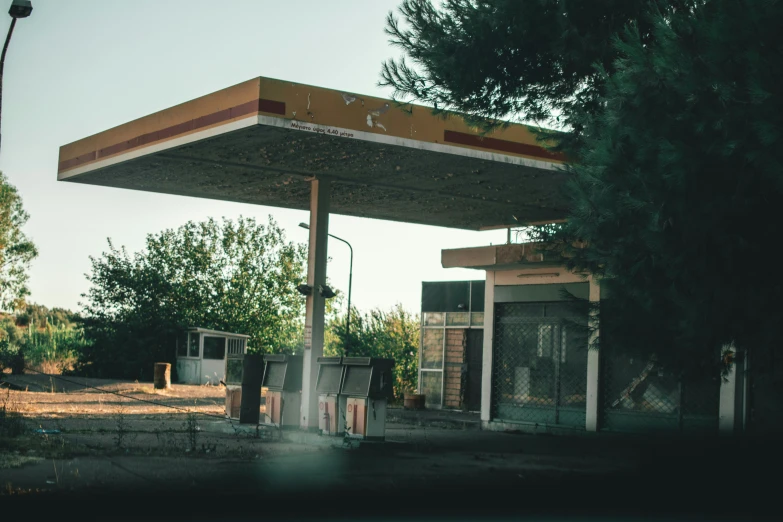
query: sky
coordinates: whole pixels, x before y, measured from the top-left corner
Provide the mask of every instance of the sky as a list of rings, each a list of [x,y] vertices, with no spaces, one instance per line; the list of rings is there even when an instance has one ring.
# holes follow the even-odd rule
[[[270,214],[286,232],[288,240],[305,243],[309,234],[297,224],[308,221],[308,212],[60,182],[55,180],[60,146],[148,114],[259,76],[264,76],[374,96],[390,97],[391,90],[377,86],[382,61],[399,55],[384,32],[385,18],[401,0],[33,0],[34,11],[29,18],[18,20],[7,55],[4,72],[0,169],[19,190],[30,219],[23,229],[40,250],[30,269],[30,302],[76,310],[89,286],[90,256],[98,256],[107,249],[107,238],[133,252],[143,249],[146,235],[210,217],[254,217],[264,223]],[[505,243],[505,231],[474,232],[331,215],[329,232],[350,242],[354,248],[353,304],[364,311],[377,307],[387,309],[399,303],[414,313],[420,309],[421,281],[482,279],[484,272],[462,269],[443,269],[440,264],[441,249]],[[349,254],[346,245],[334,240],[329,245],[328,277],[337,289],[347,290]],[[4,36],[12,18],[0,15],[0,30]]]

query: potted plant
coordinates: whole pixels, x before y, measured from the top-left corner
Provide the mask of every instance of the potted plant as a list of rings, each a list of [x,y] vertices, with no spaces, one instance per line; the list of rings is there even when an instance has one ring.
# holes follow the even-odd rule
[[[404,392],[404,409],[413,410],[419,410],[424,409],[425,401],[425,397],[423,394],[419,394],[416,390],[408,390]]]

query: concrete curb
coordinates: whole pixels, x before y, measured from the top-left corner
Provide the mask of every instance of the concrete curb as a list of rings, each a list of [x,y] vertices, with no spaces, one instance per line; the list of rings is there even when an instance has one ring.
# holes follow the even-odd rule
[[[199,421],[199,427],[202,432],[219,433],[233,435],[241,435],[249,437],[257,437],[269,440],[319,447],[331,447],[339,449],[363,449],[378,448],[385,446],[385,442],[367,441],[356,439],[345,439],[341,436],[326,436],[311,432],[307,432],[294,429],[281,430],[271,425],[263,425],[239,424],[236,420],[229,422],[227,418],[223,421]],[[389,442],[400,442],[398,441],[385,441]]]
[[[387,416],[387,424],[398,424],[438,428],[468,430],[481,430],[481,421],[451,419],[449,418],[437,418],[416,417],[405,415],[396,415],[390,412]]]

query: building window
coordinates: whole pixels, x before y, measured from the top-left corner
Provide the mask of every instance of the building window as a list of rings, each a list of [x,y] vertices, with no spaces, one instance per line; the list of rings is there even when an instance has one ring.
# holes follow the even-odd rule
[[[471,312],[471,326],[475,328],[484,328],[484,312]]]
[[[228,339],[228,352],[229,356],[236,356],[244,354],[245,340],[243,339]]]
[[[423,314],[424,318],[424,326],[444,326],[444,318],[445,314],[436,312],[428,312]]]
[[[422,369],[442,369],[443,365],[443,359],[445,330],[441,329],[424,328],[423,335],[421,366]]]
[[[470,320],[470,314],[467,312],[452,312],[446,314],[446,326],[462,326],[466,327],[469,326]]]
[[[547,324],[538,324],[538,344],[537,353],[538,357],[547,358],[551,358],[553,354],[553,343],[555,338],[553,330],[555,325]]]
[[[181,335],[177,337],[177,357],[187,357],[187,352],[188,348],[187,341],[187,335]]]
[[[225,359],[226,337],[218,337],[204,336],[204,348],[203,359],[220,360]]]
[[[436,371],[421,371],[420,382],[421,393],[425,395],[425,406],[432,408],[432,407],[439,408],[442,406],[442,382],[443,376],[442,372]]]
[[[189,345],[188,356],[190,357],[199,358],[199,333],[190,333],[188,337],[189,339]]]

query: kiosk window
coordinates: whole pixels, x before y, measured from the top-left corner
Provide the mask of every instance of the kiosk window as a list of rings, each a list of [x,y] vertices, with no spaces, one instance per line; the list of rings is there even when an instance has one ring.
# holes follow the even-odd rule
[[[222,337],[208,337],[204,336],[204,350],[203,359],[221,360],[225,358],[226,338]]]

